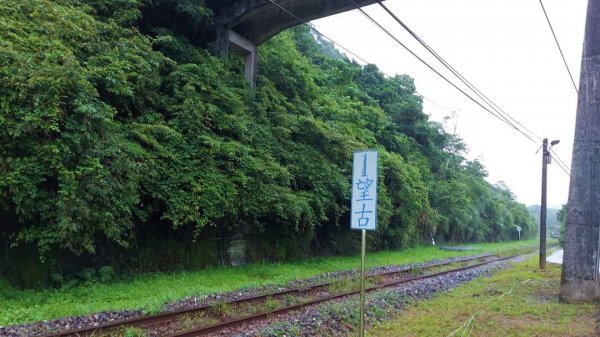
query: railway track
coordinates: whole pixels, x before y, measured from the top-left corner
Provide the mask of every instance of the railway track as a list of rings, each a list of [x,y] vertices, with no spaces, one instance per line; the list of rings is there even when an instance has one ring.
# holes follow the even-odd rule
[[[101,325],[51,333],[37,337],[86,337],[123,336],[126,328],[135,327],[142,329],[150,336],[188,337],[199,336],[220,331],[227,328],[309,306],[353,295],[359,293],[359,281],[355,278],[343,278],[338,280],[263,294],[227,301],[219,301],[199,306],[175,311],[123,320]],[[367,292],[455,272],[476,268],[488,264],[513,258],[519,255],[502,258],[495,258],[490,254],[453,261],[438,263],[425,267],[409,267],[398,270],[371,274],[367,276]],[[475,261],[479,262],[474,264],[457,268],[447,269],[452,265],[469,263]],[[423,275],[414,275],[422,272],[435,269],[439,270]]]

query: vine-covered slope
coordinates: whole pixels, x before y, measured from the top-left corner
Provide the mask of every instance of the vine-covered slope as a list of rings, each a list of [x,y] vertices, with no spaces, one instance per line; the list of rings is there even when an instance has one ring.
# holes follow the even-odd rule
[[[227,261],[220,238],[251,238],[244,248],[249,259],[288,259],[310,255],[348,251],[343,244],[348,236],[351,157],[354,150],[372,148],[380,151],[378,229],[369,243],[373,249],[395,249],[415,245],[432,236],[441,241],[497,241],[515,237],[514,225],[522,227],[524,238],[535,235],[536,229],[524,206],[517,203],[506,186],[485,182],[486,170],[477,162],[464,159],[465,147],[461,140],[446,133],[439,124],[429,121],[411,78],[405,74],[387,79],[374,65],[361,66],[345,58],[331,45],[302,26],[285,32],[260,47],[258,86],[251,90],[243,80],[241,58],[232,55],[228,61],[213,56],[199,40],[204,23],[210,22],[211,11],[198,0],[4,0],[0,5],[0,240],[12,258],[24,249],[44,258],[49,272],[70,266],[114,264],[142,269],[167,269],[173,266],[140,267],[161,241],[187,249],[162,249],[175,266],[193,248],[216,263]],[[0,273],[15,275],[15,263],[0,263]]]

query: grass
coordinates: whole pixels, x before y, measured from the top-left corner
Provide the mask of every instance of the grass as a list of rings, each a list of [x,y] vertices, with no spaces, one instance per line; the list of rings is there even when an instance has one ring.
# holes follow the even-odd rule
[[[217,316],[221,318],[225,318],[232,315],[233,311],[229,303],[228,303],[224,301],[219,301],[215,302],[210,305],[212,313]]]
[[[238,267],[220,267],[191,272],[157,273],[129,276],[122,280],[108,284],[92,283],[70,289],[46,290],[32,290],[0,289],[0,326],[11,325],[111,310],[139,309],[151,312],[158,312],[162,310],[165,302],[172,301],[192,295],[202,295],[264,285],[281,285],[293,280],[309,277],[327,272],[359,268],[360,257],[337,257],[315,258],[295,263],[254,264]],[[420,247],[397,251],[378,252],[367,255],[367,267],[413,263],[437,259],[475,254],[485,252],[496,253],[522,247],[535,247],[536,240],[529,241],[468,245],[476,250],[463,252],[439,250],[435,247]]]
[[[262,311],[270,313],[279,307],[280,307],[280,305],[278,301],[269,297],[263,304],[263,309]]]
[[[97,337],[145,337],[146,335],[144,331],[142,329],[134,327],[120,327],[112,331],[104,333],[104,332],[100,333]]]
[[[328,291],[332,294],[339,294],[354,291],[358,289],[360,289],[360,281],[347,277],[343,277],[343,278],[336,282],[328,286]]]
[[[210,325],[214,324],[218,322],[218,320],[214,318],[208,316],[206,312],[199,312],[195,313],[191,313],[183,316],[178,319],[180,326],[181,330],[190,330],[197,327],[205,325]]]
[[[145,336],[145,334],[143,330],[138,328],[128,328],[125,330],[124,337],[141,337]]]
[[[470,336],[502,337],[515,336],[553,336],[588,337],[597,335],[596,324],[599,308],[597,304],[575,305],[558,303],[558,291],[560,280],[560,265],[548,264],[544,272],[538,269],[538,259],[537,255],[513,268],[499,272],[488,278],[481,278],[446,293],[436,296],[433,300],[420,302],[408,308],[397,317],[369,331],[369,336],[441,336],[445,337]]]

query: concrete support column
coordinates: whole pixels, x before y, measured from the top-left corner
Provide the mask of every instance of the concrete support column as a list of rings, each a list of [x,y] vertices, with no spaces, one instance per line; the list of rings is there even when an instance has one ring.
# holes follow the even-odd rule
[[[257,46],[247,39],[241,35],[230,29],[228,33],[229,37],[229,41],[234,48],[246,54],[245,59],[245,79],[250,83],[252,87],[256,86],[257,69],[258,61],[258,51]]]
[[[230,30],[228,26],[226,25],[217,24],[215,28],[215,43],[216,51],[217,55],[223,58],[227,58],[228,56],[230,45],[230,40],[229,34]]]
[[[560,291],[560,300],[567,302],[586,302],[600,299],[599,259],[600,255],[600,0],[589,0],[583,52],[573,152],[565,244]]]

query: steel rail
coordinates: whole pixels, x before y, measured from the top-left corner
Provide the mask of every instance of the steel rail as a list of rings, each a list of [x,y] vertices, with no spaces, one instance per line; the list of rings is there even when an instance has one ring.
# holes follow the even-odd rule
[[[93,326],[72,329],[64,331],[51,333],[43,335],[38,335],[35,337],[46,337],[91,336],[95,334],[99,331],[109,330],[124,326],[134,326],[151,325],[166,322],[173,318],[187,314],[195,313],[210,309],[211,304],[205,304],[199,306],[151,315],[136,317]],[[224,302],[230,304],[236,304],[246,302],[259,301],[268,298],[294,293],[311,291],[317,288],[326,287],[339,282],[334,280],[301,287],[277,291],[269,293],[249,296]],[[486,258],[492,257],[491,253],[478,256],[437,263],[422,268],[427,269]],[[392,271],[371,274],[367,276],[369,278],[392,275],[412,271],[416,266],[409,266],[409,268]],[[343,297],[348,294],[342,294]]]
[[[244,323],[262,319],[267,319],[273,315],[280,314],[320,303],[358,294],[361,290],[355,290],[305,302],[253,315],[234,319],[224,322],[188,330],[180,333],[173,334],[167,337],[195,337],[204,335],[213,332],[218,332],[224,328],[231,327]],[[435,273],[387,283],[370,287],[364,290],[368,292],[407,283],[440,276],[451,273],[472,269],[496,262],[507,260],[521,255],[515,255],[506,257],[480,263],[473,265],[445,271]]]

